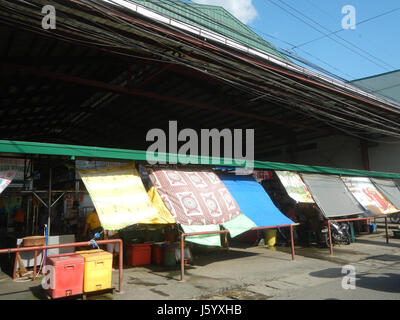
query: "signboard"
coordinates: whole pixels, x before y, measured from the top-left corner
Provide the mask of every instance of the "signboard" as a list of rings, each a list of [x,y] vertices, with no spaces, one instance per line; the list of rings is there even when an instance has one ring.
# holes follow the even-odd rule
[[[3,192],[15,177],[16,173],[16,171],[10,170],[6,171],[1,171],[0,174],[0,194]]]
[[[379,214],[377,215],[394,213],[400,211],[390,202],[378,191],[369,178],[363,177],[342,177],[347,187],[364,208],[368,210],[373,214]]]
[[[297,202],[304,203],[315,203],[307,187],[304,183],[299,174],[294,172],[286,171],[276,171],[276,173],[287,192],[289,196]]]
[[[24,180],[24,169],[29,167],[29,160],[26,160],[26,167],[25,164],[25,160],[23,159],[2,158],[0,158],[0,159],[0,172],[4,172],[11,171],[15,172],[14,178],[12,179],[19,180]]]

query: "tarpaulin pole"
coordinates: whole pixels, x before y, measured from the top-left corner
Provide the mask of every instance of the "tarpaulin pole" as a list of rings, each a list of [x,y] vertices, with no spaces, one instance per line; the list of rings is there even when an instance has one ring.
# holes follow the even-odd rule
[[[186,233],[182,233],[181,236],[181,280],[179,281],[183,282],[184,280],[184,238],[187,236],[206,235],[216,234],[229,233],[229,230],[222,230],[218,231],[208,231],[202,232]],[[1,249],[0,251],[1,253]]]
[[[295,260],[294,245],[293,229],[293,227],[294,226],[290,225],[291,241],[291,248],[292,260]]]
[[[386,243],[389,243],[388,227],[387,217],[385,217],[385,225],[386,239]]]
[[[181,269],[181,280],[179,281],[184,281],[184,258],[183,260],[184,252],[184,240],[185,234],[181,234],[180,245],[181,257],[180,261]]]
[[[116,239],[114,240],[119,240],[119,293],[122,293],[122,283],[123,265],[123,241],[120,239]]]
[[[332,243],[331,230],[331,220],[328,220],[328,227],[329,243],[330,251],[330,255],[333,255],[333,247]]]

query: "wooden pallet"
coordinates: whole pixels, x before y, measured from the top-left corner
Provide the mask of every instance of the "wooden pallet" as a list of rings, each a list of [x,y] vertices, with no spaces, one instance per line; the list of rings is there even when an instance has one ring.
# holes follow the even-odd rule
[[[114,294],[115,292],[115,287],[111,287],[111,288],[95,291],[90,292],[86,292],[79,294],[68,296],[56,298],[52,298],[48,293],[46,290],[46,296],[48,300],[56,300],[73,298],[78,299],[86,300],[88,296],[95,296],[110,293]]]

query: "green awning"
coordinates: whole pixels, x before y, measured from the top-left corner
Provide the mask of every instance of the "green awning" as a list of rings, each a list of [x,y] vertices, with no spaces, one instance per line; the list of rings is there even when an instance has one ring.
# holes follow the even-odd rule
[[[159,157],[164,156],[167,163],[172,163],[173,160],[179,159],[176,154],[165,154],[159,153],[152,156],[146,157],[146,151],[98,147],[44,143],[2,140],[0,140],[0,153],[24,154],[41,155],[50,155],[89,158],[94,158],[144,161],[149,160],[155,160]],[[281,170],[312,173],[371,177],[395,179],[400,179],[400,173],[379,172],[362,170],[336,168],[320,166],[314,166],[273,162],[263,161],[254,161],[254,169],[277,170]],[[235,167],[244,167],[244,164],[239,160],[235,161],[234,159],[224,158],[193,156],[185,156],[185,163],[204,165],[209,165]]]

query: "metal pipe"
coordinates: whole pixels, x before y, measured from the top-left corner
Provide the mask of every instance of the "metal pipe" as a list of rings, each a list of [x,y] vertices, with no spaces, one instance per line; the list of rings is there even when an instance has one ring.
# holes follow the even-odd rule
[[[17,254],[20,252],[26,252],[38,250],[46,250],[60,248],[74,247],[87,246],[92,246],[92,241],[86,241],[84,242],[79,242],[62,244],[58,244],[43,246],[21,247],[18,244],[17,248],[0,249],[0,254],[9,253],[16,253],[15,261],[17,258]],[[120,252],[119,261],[119,292],[122,293],[122,286],[123,264],[123,241],[120,239],[110,239],[108,240],[100,240],[95,242],[98,244],[119,243]],[[13,279],[15,279],[16,268],[16,264],[15,262],[14,272]]]
[[[37,264],[37,250],[35,250],[34,253],[34,263],[33,276],[33,280],[37,279],[36,278]]]
[[[52,169],[50,166],[49,171],[49,178],[48,197],[48,204],[47,209],[48,207],[48,216],[47,231],[47,235],[46,240],[47,242],[47,238],[51,235],[50,234],[51,225],[50,227],[51,220],[51,211],[52,193],[51,191],[52,187]],[[43,265],[46,265],[46,258],[47,250],[45,253],[45,264]]]
[[[385,225],[386,239],[386,243],[389,243],[389,240],[388,227],[387,217],[385,217]]]
[[[295,259],[294,244],[293,230],[293,226],[291,224],[290,226],[291,242],[291,248],[292,260],[294,261]]]
[[[331,220],[328,220],[328,229],[329,241],[330,255],[333,255],[333,247],[332,243],[331,230]]]
[[[181,271],[181,280],[179,281],[184,281],[184,238],[187,236],[203,235],[212,234],[218,234],[229,233],[229,230],[222,230],[218,231],[211,231],[201,232],[187,233],[183,233],[182,232],[180,241],[181,259],[180,263],[181,265],[180,267]],[[249,230],[250,231],[260,230],[267,229],[271,229],[281,227],[290,227],[291,229],[291,234],[292,242],[291,240],[292,245],[291,249],[292,253],[292,260],[294,260],[294,255],[293,232],[293,226],[297,226],[301,224],[297,223],[294,223],[296,224],[281,225],[277,226],[261,227],[256,227]]]

